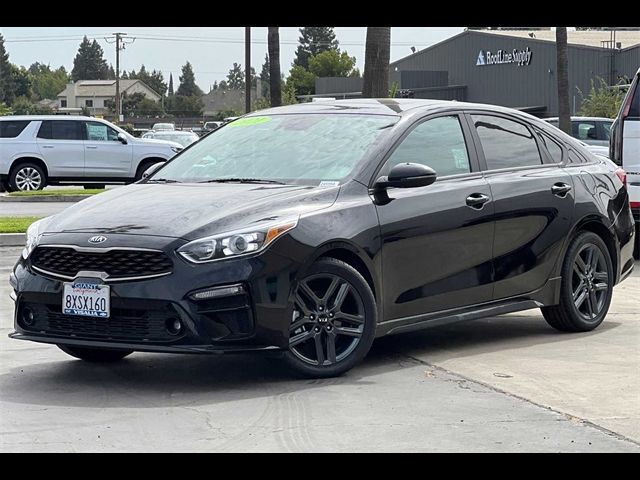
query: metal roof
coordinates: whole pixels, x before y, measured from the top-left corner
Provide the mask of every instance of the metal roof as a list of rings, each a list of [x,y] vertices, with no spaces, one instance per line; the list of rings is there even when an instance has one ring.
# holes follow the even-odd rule
[[[581,31],[567,31],[567,44],[581,45],[593,47],[602,47],[604,42],[609,42],[612,38],[612,30],[585,30]],[[526,38],[556,42],[556,32],[551,30],[481,30],[480,33],[487,33],[497,35]],[[622,49],[635,46],[640,44],[640,31],[636,30],[615,30],[615,43],[620,42]],[[530,34],[534,34],[532,38]]]

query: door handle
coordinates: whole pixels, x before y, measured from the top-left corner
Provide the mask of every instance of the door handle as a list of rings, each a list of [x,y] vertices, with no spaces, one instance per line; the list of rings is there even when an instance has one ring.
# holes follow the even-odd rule
[[[95,146],[85,146],[86,149],[96,149],[99,147]]]
[[[558,182],[551,187],[551,192],[555,195],[561,198],[564,198],[572,188],[571,186],[567,184],[562,182]]]
[[[470,195],[466,199],[466,204],[470,207],[476,209],[482,209],[483,205],[489,201],[490,197],[487,195],[479,193],[475,193]]]
[[[42,148],[48,149],[52,149],[55,147],[52,145],[42,145]]]

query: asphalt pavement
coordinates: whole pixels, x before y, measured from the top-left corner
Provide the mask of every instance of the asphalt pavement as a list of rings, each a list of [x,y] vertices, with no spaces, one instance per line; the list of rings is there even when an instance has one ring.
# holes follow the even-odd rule
[[[378,339],[363,363],[340,378],[323,380],[295,380],[278,360],[252,355],[200,356],[137,353],[114,365],[94,365],[70,358],[54,346],[8,339],[13,311],[8,282],[0,280],[0,451],[295,451],[431,451],[640,452],[640,271],[616,288],[610,314],[602,327],[588,334],[560,334],[548,327],[537,310]],[[0,248],[0,278],[5,280],[21,248]]]

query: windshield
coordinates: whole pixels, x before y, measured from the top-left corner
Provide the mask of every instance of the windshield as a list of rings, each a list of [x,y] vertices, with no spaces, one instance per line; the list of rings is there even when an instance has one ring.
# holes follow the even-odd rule
[[[286,114],[282,115],[244,117],[218,129],[178,156],[154,173],[153,177],[172,181],[193,182],[226,179],[254,179],[278,181],[283,183],[316,184],[323,181],[338,182],[348,176],[376,141],[380,141],[384,132],[398,121],[399,117],[384,115],[334,114]]]

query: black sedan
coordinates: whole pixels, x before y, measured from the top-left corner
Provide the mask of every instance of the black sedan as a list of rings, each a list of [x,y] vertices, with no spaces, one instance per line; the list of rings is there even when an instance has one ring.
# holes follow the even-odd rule
[[[116,361],[135,351],[202,353],[275,350],[300,373],[316,377],[333,376],[349,370],[366,355],[375,337],[537,307],[550,325],[563,332],[583,332],[596,328],[607,315],[614,286],[631,274],[634,227],[627,194],[625,172],[609,161],[590,153],[577,141],[528,114],[493,106],[444,101],[379,99],[313,103],[262,110],[234,121],[186,149],[140,182],[87,199],[54,216],[39,221],[29,229],[26,246],[10,277],[15,303],[15,331],[12,338],[55,344],[72,356],[91,361]]]

